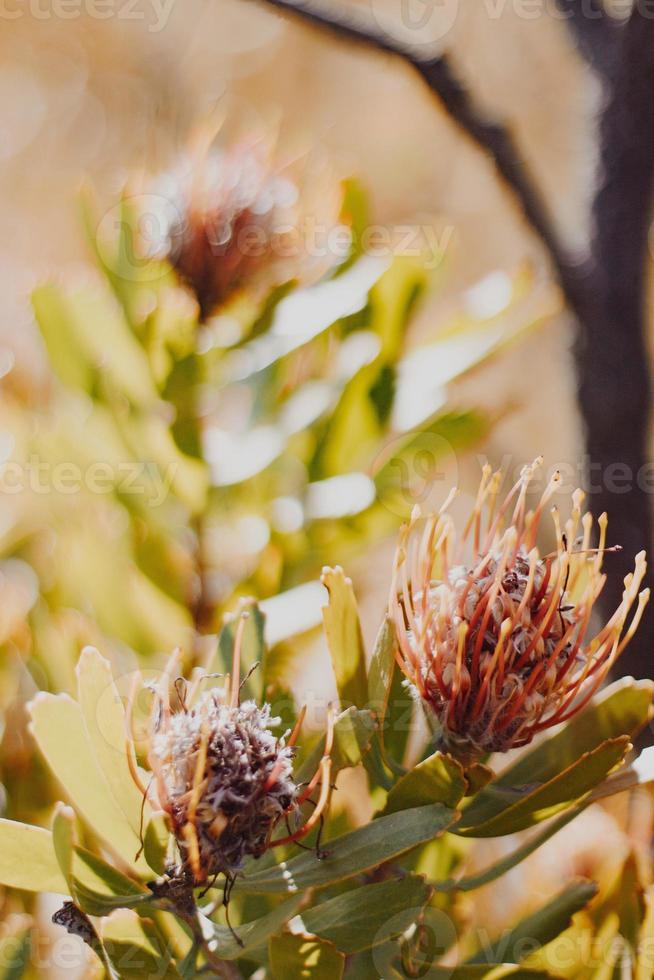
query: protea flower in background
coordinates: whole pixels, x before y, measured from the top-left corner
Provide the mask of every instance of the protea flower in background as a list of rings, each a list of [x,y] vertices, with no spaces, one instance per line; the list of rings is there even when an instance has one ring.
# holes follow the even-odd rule
[[[284,248],[278,248],[293,221],[293,207],[297,198],[297,190],[292,182],[272,173],[252,149],[237,148],[230,151],[201,151],[184,160],[176,170],[158,180],[156,190],[166,204],[160,217],[164,227],[160,229],[164,252],[182,279],[196,296],[200,310],[200,319],[204,320],[219,308],[266,266],[269,270],[278,264]]]
[[[438,514],[422,519],[417,512],[401,533],[389,606],[398,633],[398,662],[438,728],[442,746],[465,760],[528,744],[537,733],[572,716],[588,703],[635,631],[650,594],[638,591],[646,569],[645,553],[636,556],[634,572],[625,579],[622,603],[593,639],[586,639],[592,610],[606,579],[601,567],[606,549],[607,515],[600,515],[598,548],[592,548],[593,516],[581,513],[583,492],[573,492],[571,514],[563,526],[556,507],[551,508],[556,544],[554,552],[541,555],[535,543],[544,509],[561,482],[558,473],[553,476],[534,511],[526,511],[526,491],[541,460],[523,469],[519,480],[496,509],[501,476],[485,467],[473,512],[459,541],[447,510],[452,494]],[[637,598],[637,608],[626,630],[627,618]]]
[[[244,613],[236,631],[233,670],[224,687],[199,692],[206,678],[201,674],[187,690],[178,678],[172,704],[169,690],[176,658],[172,658],[159,685],[155,688],[148,757],[160,807],[168,816],[179,852],[179,863],[170,867],[169,876],[193,887],[211,883],[222,873],[230,886],[247,857],[260,858],[269,848],[301,840],[321,821],[330,793],[332,722],[330,713],[324,757],[312,780],[300,788],[293,779],[293,751],[304,717],[304,709],[288,738],[274,736],[270,729],[280,722],[272,716],[268,703],[260,707],[253,701],[240,702],[239,669]],[[306,822],[300,820],[301,806],[310,799],[320,784],[319,796]],[[287,827],[284,836],[273,836],[280,821]],[[134,767],[132,774],[143,793],[148,793]]]

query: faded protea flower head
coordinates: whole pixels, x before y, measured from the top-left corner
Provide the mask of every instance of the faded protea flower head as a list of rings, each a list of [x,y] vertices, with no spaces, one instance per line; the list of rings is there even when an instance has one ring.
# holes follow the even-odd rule
[[[160,684],[156,685],[148,758],[160,807],[167,814],[178,848],[179,862],[170,872],[198,886],[223,874],[231,882],[247,857],[261,857],[269,848],[301,839],[318,823],[328,801],[330,786],[331,717],[323,760],[312,781],[300,788],[293,779],[293,751],[305,714],[303,710],[293,731],[285,737],[276,737],[270,729],[279,724],[267,703],[259,706],[252,700],[240,702],[239,664],[243,625],[248,614],[243,612],[236,631],[233,671],[223,687],[200,692],[206,678],[200,674],[188,689],[180,677],[176,680],[172,699],[169,691],[175,660],[171,660]],[[319,785],[321,791],[309,818],[303,824],[299,818],[301,805],[310,799]],[[282,820],[289,832],[284,836],[274,836],[275,827]]]
[[[225,151],[203,149],[182,161],[176,170],[158,180],[157,189],[166,205],[160,217],[163,224],[163,250],[181,278],[195,294],[203,321],[241,289],[266,266],[269,271],[278,263],[279,256],[285,249],[275,249],[291,225],[297,191],[293,183],[273,173],[253,150],[243,147]]]
[[[448,509],[452,493],[439,513],[423,519],[417,512],[401,532],[389,607],[398,635],[398,662],[440,732],[441,745],[464,759],[528,744],[538,732],[569,718],[587,704],[636,629],[650,592],[638,592],[646,570],[645,553],[636,556],[634,572],[625,579],[622,603],[592,640],[586,637],[593,608],[606,579],[601,567],[606,549],[606,514],[598,518],[599,546],[592,549],[593,517],[582,513],[583,491],[573,492],[571,514],[563,526],[556,506],[551,509],[557,546],[552,553],[541,555],[535,543],[545,508],[561,482],[558,472],[551,480],[534,511],[526,511],[526,494],[540,460],[523,469],[520,479],[497,508],[501,475],[485,467],[473,511],[459,541]],[[638,604],[628,626],[626,622],[636,598]]]

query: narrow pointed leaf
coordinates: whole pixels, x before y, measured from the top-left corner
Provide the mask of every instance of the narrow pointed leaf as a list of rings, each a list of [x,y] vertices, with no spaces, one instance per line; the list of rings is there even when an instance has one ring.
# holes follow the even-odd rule
[[[459,891],[466,892],[475,890],[498,879],[517,866],[569,823],[587,807],[588,801],[571,808],[554,820],[548,822],[545,828],[534,834],[522,845],[505,857],[478,873],[463,878],[432,881],[434,888],[440,892],[448,892]]]
[[[282,892],[295,893],[312,887],[322,888],[362,873],[382,863],[393,859],[419,845],[434,839],[450,828],[456,819],[456,813],[439,803],[382,817],[331,842],[322,842],[327,855],[320,861],[313,852],[304,852],[278,866],[245,876],[236,886],[238,891],[255,894]]]
[[[74,896],[72,876],[75,842],[75,815],[73,809],[59,802],[55,810],[52,827],[52,837],[55,854],[61,871],[66,881],[69,895]]]
[[[212,952],[221,959],[231,960],[247,956],[247,954],[266,944],[270,937],[281,930],[285,923],[294,917],[302,904],[303,896],[299,895],[280,904],[271,912],[255,921],[238,926],[235,930],[241,943],[238,943],[229,928],[212,923],[208,920],[205,921],[206,936],[210,936],[209,945]]]
[[[318,936],[331,942],[344,953],[353,954],[388,941],[392,936],[404,931],[414,924],[433,891],[420,876],[409,875],[400,880],[392,880],[355,889],[321,903],[302,913],[302,920],[307,929]]]
[[[582,756],[572,765],[544,784],[536,783],[511,792],[493,782],[474,799],[471,805],[464,810],[460,827],[456,832],[464,836],[481,837],[492,837],[515,833],[554,815],[563,808],[578,800],[595,787],[622,761],[630,746],[628,735],[605,742],[593,751]],[[488,818],[489,809],[492,815]]]
[[[343,708],[352,705],[362,708],[367,704],[367,684],[365,656],[357,605],[351,581],[340,567],[323,569],[321,581],[329,592],[329,603],[323,610],[324,627],[339,695]]]

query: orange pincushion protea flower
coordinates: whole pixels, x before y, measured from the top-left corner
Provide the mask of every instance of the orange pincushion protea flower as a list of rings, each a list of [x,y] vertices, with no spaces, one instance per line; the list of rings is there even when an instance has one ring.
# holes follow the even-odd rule
[[[552,509],[556,542],[556,552],[541,556],[535,543],[544,508],[561,482],[558,473],[553,476],[534,511],[526,511],[526,493],[540,460],[522,470],[521,477],[496,511],[501,475],[485,467],[473,512],[459,541],[447,509],[452,493],[439,513],[423,519],[416,512],[401,533],[389,606],[398,634],[398,663],[437,725],[442,746],[465,759],[528,744],[538,732],[568,719],[587,704],[634,633],[649,597],[649,590],[638,592],[646,570],[645,552],[636,556],[634,572],[626,577],[622,602],[593,640],[586,639],[591,612],[605,582],[602,563],[605,550],[607,517],[599,516],[599,547],[591,549],[593,517],[582,513],[583,491],[573,492],[571,516],[562,527],[556,507]],[[472,538],[472,558],[464,564],[464,549]],[[635,599],[638,605],[625,633],[625,625]]]

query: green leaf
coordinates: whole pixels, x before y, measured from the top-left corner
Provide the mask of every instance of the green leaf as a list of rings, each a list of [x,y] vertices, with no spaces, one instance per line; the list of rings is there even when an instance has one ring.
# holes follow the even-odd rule
[[[606,740],[626,735],[632,738],[646,725],[651,713],[654,690],[654,682],[647,680],[636,681],[632,678],[624,678],[610,685],[580,714],[576,716],[557,732],[546,737],[535,747],[527,751],[495,781],[494,785],[514,787],[537,781],[546,782],[577,761],[583,753],[592,751]]]
[[[367,683],[365,655],[357,605],[351,580],[345,576],[341,567],[323,569],[321,580],[329,594],[329,604],[323,608],[324,627],[340,700],[343,707],[354,705],[361,708],[367,704]]]
[[[367,885],[344,893],[319,904],[302,913],[302,920],[308,931],[331,942],[344,953],[352,954],[383,943],[409,928],[416,920],[430,897],[432,890],[420,876],[408,875],[400,880],[391,880],[378,884]]]
[[[101,858],[82,847],[76,846],[74,852],[71,877],[76,901],[87,914],[102,916],[117,908],[130,908],[149,900],[152,896],[148,889],[124,875]]]
[[[517,761],[494,780],[476,797],[465,811],[461,823],[461,828],[485,822],[498,815],[524,795],[560,776],[563,771],[578,764],[581,756],[602,746],[605,741],[623,736],[633,737],[646,723],[650,716],[654,687],[653,681],[635,681],[631,678],[626,678],[613,684],[594,700],[589,707],[557,732],[545,738],[533,748],[523,753]]]
[[[144,855],[149,867],[159,875],[164,873],[166,866],[166,860],[170,836],[165,816],[161,814],[156,814],[150,819],[145,830],[144,839]]]
[[[143,918],[128,910],[117,910],[103,921],[102,934],[103,945],[111,963],[122,980],[141,980],[145,977],[156,977],[162,980],[171,980],[181,977],[174,963],[168,943],[151,920]]]
[[[36,315],[51,363],[65,385],[79,387],[87,393],[94,393],[96,377],[106,376],[115,390],[121,392],[134,406],[151,406],[156,402],[157,395],[146,356],[131,332],[119,310],[102,292],[87,289],[70,296],[52,284],[38,288],[33,294],[32,299]]]
[[[385,814],[438,802],[442,803],[451,808],[455,808],[464,796],[467,789],[467,783],[462,765],[451,756],[441,752],[437,752],[400,778],[389,792],[384,810]]]
[[[296,915],[302,904],[303,896],[298,895],[279,905],[268,914],[252,922],[239,925],[236,930],[240,943],[236,939],[229,928],[204,920],[206,932],[212,934],[209,945],[210,950],[221,959],[231,960],[244,957],[266,943],[271,936],[280,931],[285,924]]]
[[[368,703],[376,718],[379,727],[383,729],[384,721],[386,716],[396,662],[395,653],[397,642],[394,625],[390,617],[386,616],[377,635],[368,673]]]
[[[55,811],[52,828],[52,840],[55,853],[60,869],[66,881],[68,893],[74,897],[72,878],[74,848],[76,843],[75,824],[75,814],[72,808],[58,802]]]
[[[572,883],[539,910],[520,921],[508,934],[504,934],[500,940],[484,948],[468,962],[473,963],[483,963],[494,962],[517,963],[535,951],[533,946],[544,946],[567,929],[573,916],[588,905],[598,892],[598,886],[592,882],[580,881]]]
[[[55,696],[41,691],[28,706],[31,722],[31,730],[42,754],[76,810],[93,831],[99,835],[128,864],[132,864],[140,844],[137,834],[133,831],[111,793],[89,742],[80,706],[67,695]]]
[[[622,761],[630,746],[628,735],[605,742],[593,751],[584,754],[573,764],[545,783],[532,783],[527,786],[510,790],[498,785],[498,781],[489,784],[463,812],[462,826],[455,831],[463,836],[482,837],[492,837],[515,833],[550,817],[582,797],[600,783],[612,769]]]
[[[240,616],[245,615],[246,619],[243,629],[240,657],[241,671],[241,682],[245,679],[249,671],[253,670],[242,690],[242,699],[250,698],[260,702],[263,692],[263,679],[265,655],[264,631],[265,627],[265,617],[254,600],[244,600],[240,603],[237,613],[225,623],[220,633],[215,659],[209,670],[210,673],[231,674],[235,639]],[[260,666],[256,670],[252,669],[257,662]]]
[[[294,978],[305,980],[342,980],[346,958],[332,944],[314,937],[288,933],[273,937],[269,943],[269,961],[274,980],[288,980]]]
[[[433,804],[380,818],[323,846],[327,856],[319,861],[313,852],[304,852],[276,867],[247,875],[237,883],[237,890],[245,893],[258,894],[282,892],[293,893],[310,888],[322,888],[362,873],[439,836],[454,823],[457,814],[440,804]]]
[[[33,892],[52,892],[66,895],[69,888],[59,867],[53,844],[52,834],[47,830],[15,821],[0,818],[0,883],[6,886]]]
[[[350,706],[335,719],[333,747],[331,755],[332,761],[332,777],[344,769],[357,766],[362,760],[369,748],[375,727],[371,712]],[[315,772],[324,753],[325,745],[324,735],[317,743],[311,752],[298,769],[295,777],[299,783],[311,778]]]
[[[139,838],[141,823],[145,824],[150,818],[150,805],[143,798],[130,775],[126,751],[133,751],[131,745],[126,746],[126,719],[123,704],[114,682],[110,663],[95,648],[87,647],[81,653],[76,670],[78,681],[78,696],[88,739],[111,794],[137,839]]]

